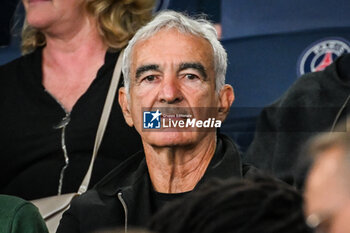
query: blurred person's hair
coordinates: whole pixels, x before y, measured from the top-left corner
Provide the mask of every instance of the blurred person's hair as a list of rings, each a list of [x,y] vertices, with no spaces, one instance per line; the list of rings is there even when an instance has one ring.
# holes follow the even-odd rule
[[[152,11],[155,0],[86,0],[86,6],[87,12],[96,18],[98,30],[103,40],[108,47],[114,49],[118,49],[124,47],[140,27],[147,23],[152,18]],[[39,30],[32,27],[26,22],[24,22],[22,33],[22,53],[25,54],[34,50],[40,46],[44,46],[46,42],[44,34]]]
[[[295,166],[294,171],[295,181],[294,179],[294,184],[299,190],[304,191],[306,178],[313,164],[320,156],[324,152],[330,149],[334,148],[338,148],[344,150],[344,153],[348,153],[348,156],[344,156],[345,161],[344,166],[345,170],[350,172],[350,117],[346,120],[341,122],[335,126],[333,132],[328,132],[320,133],[312,137],[302,146],[299,158]]]
[[[345,120],[339,123],[332,132],[324,133],[319,134],[309,140],[304,149],[303,154],[307,156],[309,163],[308,171],[313,163],[321,157],[326,151],[336,148],[342,150],[343,156],[341,157],[339,175],[340,178],[344,178],[344,180],[350,189],[350,182],[348,178],[350,177],[350,117]]]
[[[321,153],[329,149],[336,147],[343,149],[344,151],[350,155],[350,118],[349,118],[337,125],[334,131],[326,133],[322,133],[312,138],[308,143],[306,147],[306,154],[310,156],[314,159],[317,159],[320,153]]]
[[[201,187],[199,190],[190,194],[183,199],[175,201],[166,206],[155,215],[150,224],[150,229],[158,233],[179,233],[183,232],[200,233],[229,233],[233,232],[238,233],[302,233],[311,232],[305,223],[302,207],[302,197],[293,187],[271,178],[260,175],[254,178],[247,180],[229,179],[231,180],[214,180]]]
[[[151,37],[163,29],[175,29],[182,33],[200,37],[207,40],[210,44],[212,48],[216,82],[216,90],[219,92],[224,85],[227,66],[227,53],[217,38],[217,33],[213,25],[208,21],[202,18],[196,19],[174,11],[162,11],[150,22],[145,26],[140,29],[130,41],[125,51],[123,59],[123,69],[124,81],[127,93],[129,93],[130,83],[130,69],[132,58],[132,51],[134,46],[137,42],[145,40]]]

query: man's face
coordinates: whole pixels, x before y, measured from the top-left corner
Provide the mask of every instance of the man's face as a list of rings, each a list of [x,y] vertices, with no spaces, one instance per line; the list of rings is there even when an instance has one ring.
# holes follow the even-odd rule
[[[349,179],[349,177],[344,177],[339,174],[343,174],[342,158],[344,151],[336,147],[334,147],[323,152],[315,163],[311,171],[307,180],[305,194],[305,208],[306,216],[314,215],[320,218],[321,224],[317,229],[320,229],[319,232],[332,233],[350,233],[350,226],[349,222],[350,218],[350,194],[345,179]]]
[[[160,31],[150,38],[136,43],[132,52],[132,58],[130,72],[130,83],[129,100],[127,100],[124,88],[120,92],[120,103],[123,109],[124,115],[126,120],[129,125],[134,125],[145,143],[155,146],[168,146],[189,145],[194,143],[209,135],[215,135],[215,133],[206,133],[193,131],[189,132],[171,131],[160,131],[145,132],[142,128],[142,111],[146,108],[175,108],[194,109],[198,107],[204,108],[215,107],[221,107],[222,112],[218,112],[215,117],[222,120],[224,119],[231,104],[234,98],[232,88],[228,85],[218,94],[215,89],[215,78],[213,56],[213,50],[209,42],[205,39],[187,34],[183,34],[174,29],[164,30]]]

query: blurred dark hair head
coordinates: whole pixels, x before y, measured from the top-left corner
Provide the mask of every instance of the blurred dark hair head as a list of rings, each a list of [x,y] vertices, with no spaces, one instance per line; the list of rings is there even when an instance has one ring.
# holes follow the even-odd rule
[[[155,215],[150,224],[150,229],[155,232],[160,233],[178,233],[182,232],[201,233],[212,233],[216,232],[225,233],[231,232],[238,233],[300,233],[311,232],[305,223],[302,207],[302,197],[294,188],[286,184],[268,177],[258,176],[248,180],[228,179],[230,180],[212,180],[198,190],[188,195],[184,198],[171,203],[163,208]]]

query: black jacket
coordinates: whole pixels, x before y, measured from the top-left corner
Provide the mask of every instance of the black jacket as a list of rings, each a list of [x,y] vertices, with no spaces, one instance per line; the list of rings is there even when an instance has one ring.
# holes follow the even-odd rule
[[[299,156],[306,141],[317,133],[330,131],[333,124],[337,123],[347,115],[347,109],[342,107],[350,106],[349,96],[350,94],[350,53],[341,57],[323,71],[319,72],[309,73],[300,78],[274,103],[268,107],[264,108],[258,120],[256,132],[252,143],[244,157],[244,161],[251,163],[259,169],[268,171],[279,178],[289,183],[295,183],[295,179],[302,181],[305,175],[306,169],[299,170],[298,168],[303,166],[305,158]]]
[[[151,209],[150,192],[152,188],[143,152],[139,152],[131,157],[124,163],[109,174],[92,190],[74,199],[69,210],[64,214],[57,232],[59,233],[82,232],[93,232],[97,230],[119,227],[124,227],[124,224],[140,227],[145,227],[149,220],[156,210]],[[255,172],[254,168],[247,165],[242,166],[240,155],[236,146],[230,138],[220,135],[218,138],[216,152],[205,173],[195,188],[209,179],[214,177],[224,179],[232,177],[241,177]]]

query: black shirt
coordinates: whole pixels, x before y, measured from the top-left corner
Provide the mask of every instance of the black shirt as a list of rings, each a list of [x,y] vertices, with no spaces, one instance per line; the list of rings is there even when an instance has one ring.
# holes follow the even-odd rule
[[[155,213],[164,206],[168,203],[172,202],[172,201],[180,199],[190,192],[176,193],[162,193],[155,191],[152,187],[150,196],[151,198],[151,206],[153,215]]]

